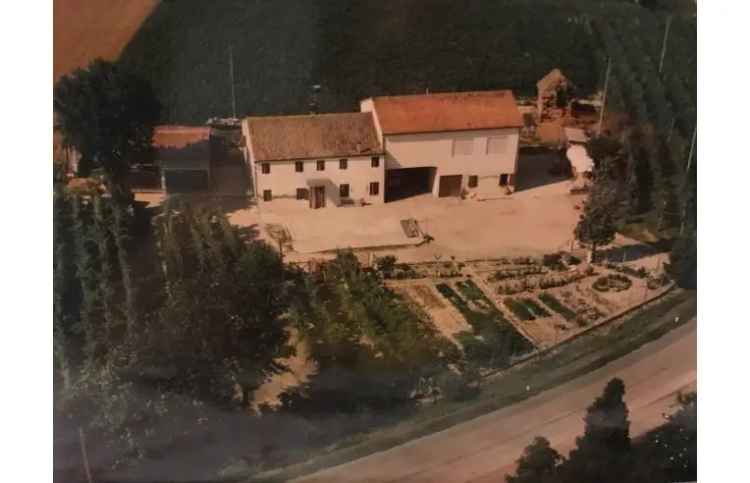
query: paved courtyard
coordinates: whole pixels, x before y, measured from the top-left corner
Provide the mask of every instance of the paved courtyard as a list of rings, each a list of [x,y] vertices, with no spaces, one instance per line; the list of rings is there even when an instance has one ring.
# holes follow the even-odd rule
[[[583,196],[569,194],[570,181],[547,173],[550,161],[550,155],[526,155],[520,161],[518,189],[514,194],[497,199],[482,201],[473,199],[439,198],[426,194],[384,204],[361,207],[329,207],[313,211],[300,201],[283,199],[251,206],[241,205],[227,210],[230,221],[238,225],[258,229],[260,238],[269,239],[265,226],[269,224],[283,225],[291,236],[293,250],[285,255],[289,261],[303,261],[324,256],[337,248],[351,248],[381,254],[385,252],[396,254],[401,262],[432,261],[438,258],[474,259],[505,256],[542,254],[570,248],[573,238],[573,230],[580,214],[576,206],[581,204]],[[434,241],[420,244],[422,237],[408,238],[401,227],[401,220],[416,219],[422,232],[430,235]]]
[[[571,181],[548,173],[552,154],[526,154],[519,160],[518,190],[511,195],[484,201],[454,198],[435,198],[430,193],[384,204],[361,207],[333,207],[311,210],[303,202],[285,199],[250,204],[246,197],[216,197],[232,223],[248,229],[257,237],[276,244],[266,229],[267,225],[281,225],[291,237],[292,250],[285,253],[286,260],[303,262],[315,258],[325,258],[338,248],[351,248],[375,254],[393,253],[403,262],[431,261],[453,257],[459,260],[490,258],[499,256],[538,255],[571,248],[574,228],[578,220],[583,196],[569,194]],[[402,229],[401,220],[416,219],[422,232],[430,235],[434,240],[424,244],[421,237],[409,238]]]

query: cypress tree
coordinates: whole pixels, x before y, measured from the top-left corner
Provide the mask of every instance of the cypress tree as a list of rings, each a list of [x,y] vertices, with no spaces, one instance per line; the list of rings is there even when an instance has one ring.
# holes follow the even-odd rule
[[[526,447],[522,456],[517,462],[518,466],[515,474],[506,476],[507,483],[555,483],[559,481],[559,465],[563,460],[562,456],[552,447],[547,439],[542,437],[536,437],[533,442]]]
[[[584,434],[576,439],[576,448],[571,451],[569,458],[563,466],[564,481],[572,483],[615,483],[627,481],[631,468],[631,443],[629,433],[628,409],[624,402],[625,387],[622,379],[614,378],[606,386],[603,393],[587,410]]]

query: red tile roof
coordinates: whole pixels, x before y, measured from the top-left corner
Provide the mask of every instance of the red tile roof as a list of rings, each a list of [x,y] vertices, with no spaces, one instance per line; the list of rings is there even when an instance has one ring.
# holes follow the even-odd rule
[[[250,143],[255,161],[263,161],[342,157],[375,154],[382,153],[371,112],[363,113],[341,113],[285,116],[249,117],[245,119]]]
[[[484,91],[377,97],[372,99],[379,123],[384,134],[420,133],[522,127],[523,121],[512,93],[509,89],[508,90]]]
[[[162,125],[155,127],[154,131],[152,144],[156,148],[182,148],[189,145],[209,141],[211,131],[210,127],[199,126]]]
[[[204,126],[190,126],[163,125],[155,127],[151,145],[156,149],[156,159],[164,169],[210,169],[211,150],[210,145],[211,128]]]

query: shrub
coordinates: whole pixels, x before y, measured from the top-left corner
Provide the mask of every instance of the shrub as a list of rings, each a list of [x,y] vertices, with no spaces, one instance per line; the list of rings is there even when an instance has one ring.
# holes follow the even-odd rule
[[[570,321],[576,319],[576,313],[563,304],[553,295],[547,292],[543,292],[538,296],[541,301],[555,312],[561,315],[565,320]]]
[[[593,285],[594,289],[602,292],[606,292],[610,290],[617,292],[629,289],[632,285],[632,281],[626,276],[619,274],[608,274],[597,279]]]
[[[388,256],[378,257],[375,261],[375,268],[385,279],[391,278],[392,275],[396,266],[397,258],[392,255],[386,255]],[[405,264],[401,264],[402,267]]]
[[[528,321],[535,320],[535,316],[523,304],[512,298],[505,298],[503,303],[518,319],[524,321]]]
[[[559,252],[554,254],[547,254],[543,256],[542,262],[544,266],[552,270],[561,271],[565,270],[565,266],[562,261],[562,256]]]
[[[487,300],[486,297],[479,287],[471,280],[457,282],[456,285],[460,292],[468,299],[474,301],[481,300],[483,301]]]
[[[649,277],[647,283],[647,287],[652,290],[654,290],[664,286],[670,281],[669,276],[665,274],[661,274],[661,275],[653,277]]]
[[[478,396],[478,386],[474,384],[470,377],[466,373],[458,374],[451,371],[447,371],[439,375],[436,381],[442,395],[447,399],[453,401],[464,401]]]
[[[550,313],[532,299],[528,298],[522,298],[521,301],[526,307],[534,316],[539,318],[550,317],[551,315]]]

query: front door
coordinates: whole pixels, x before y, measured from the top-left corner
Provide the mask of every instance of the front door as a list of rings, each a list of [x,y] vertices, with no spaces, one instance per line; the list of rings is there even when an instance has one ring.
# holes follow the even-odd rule
[[[325,186],[316,186],[312,188],[312,195],[310,198],[310,204],[311,208],[316,209],[325,207]]]

